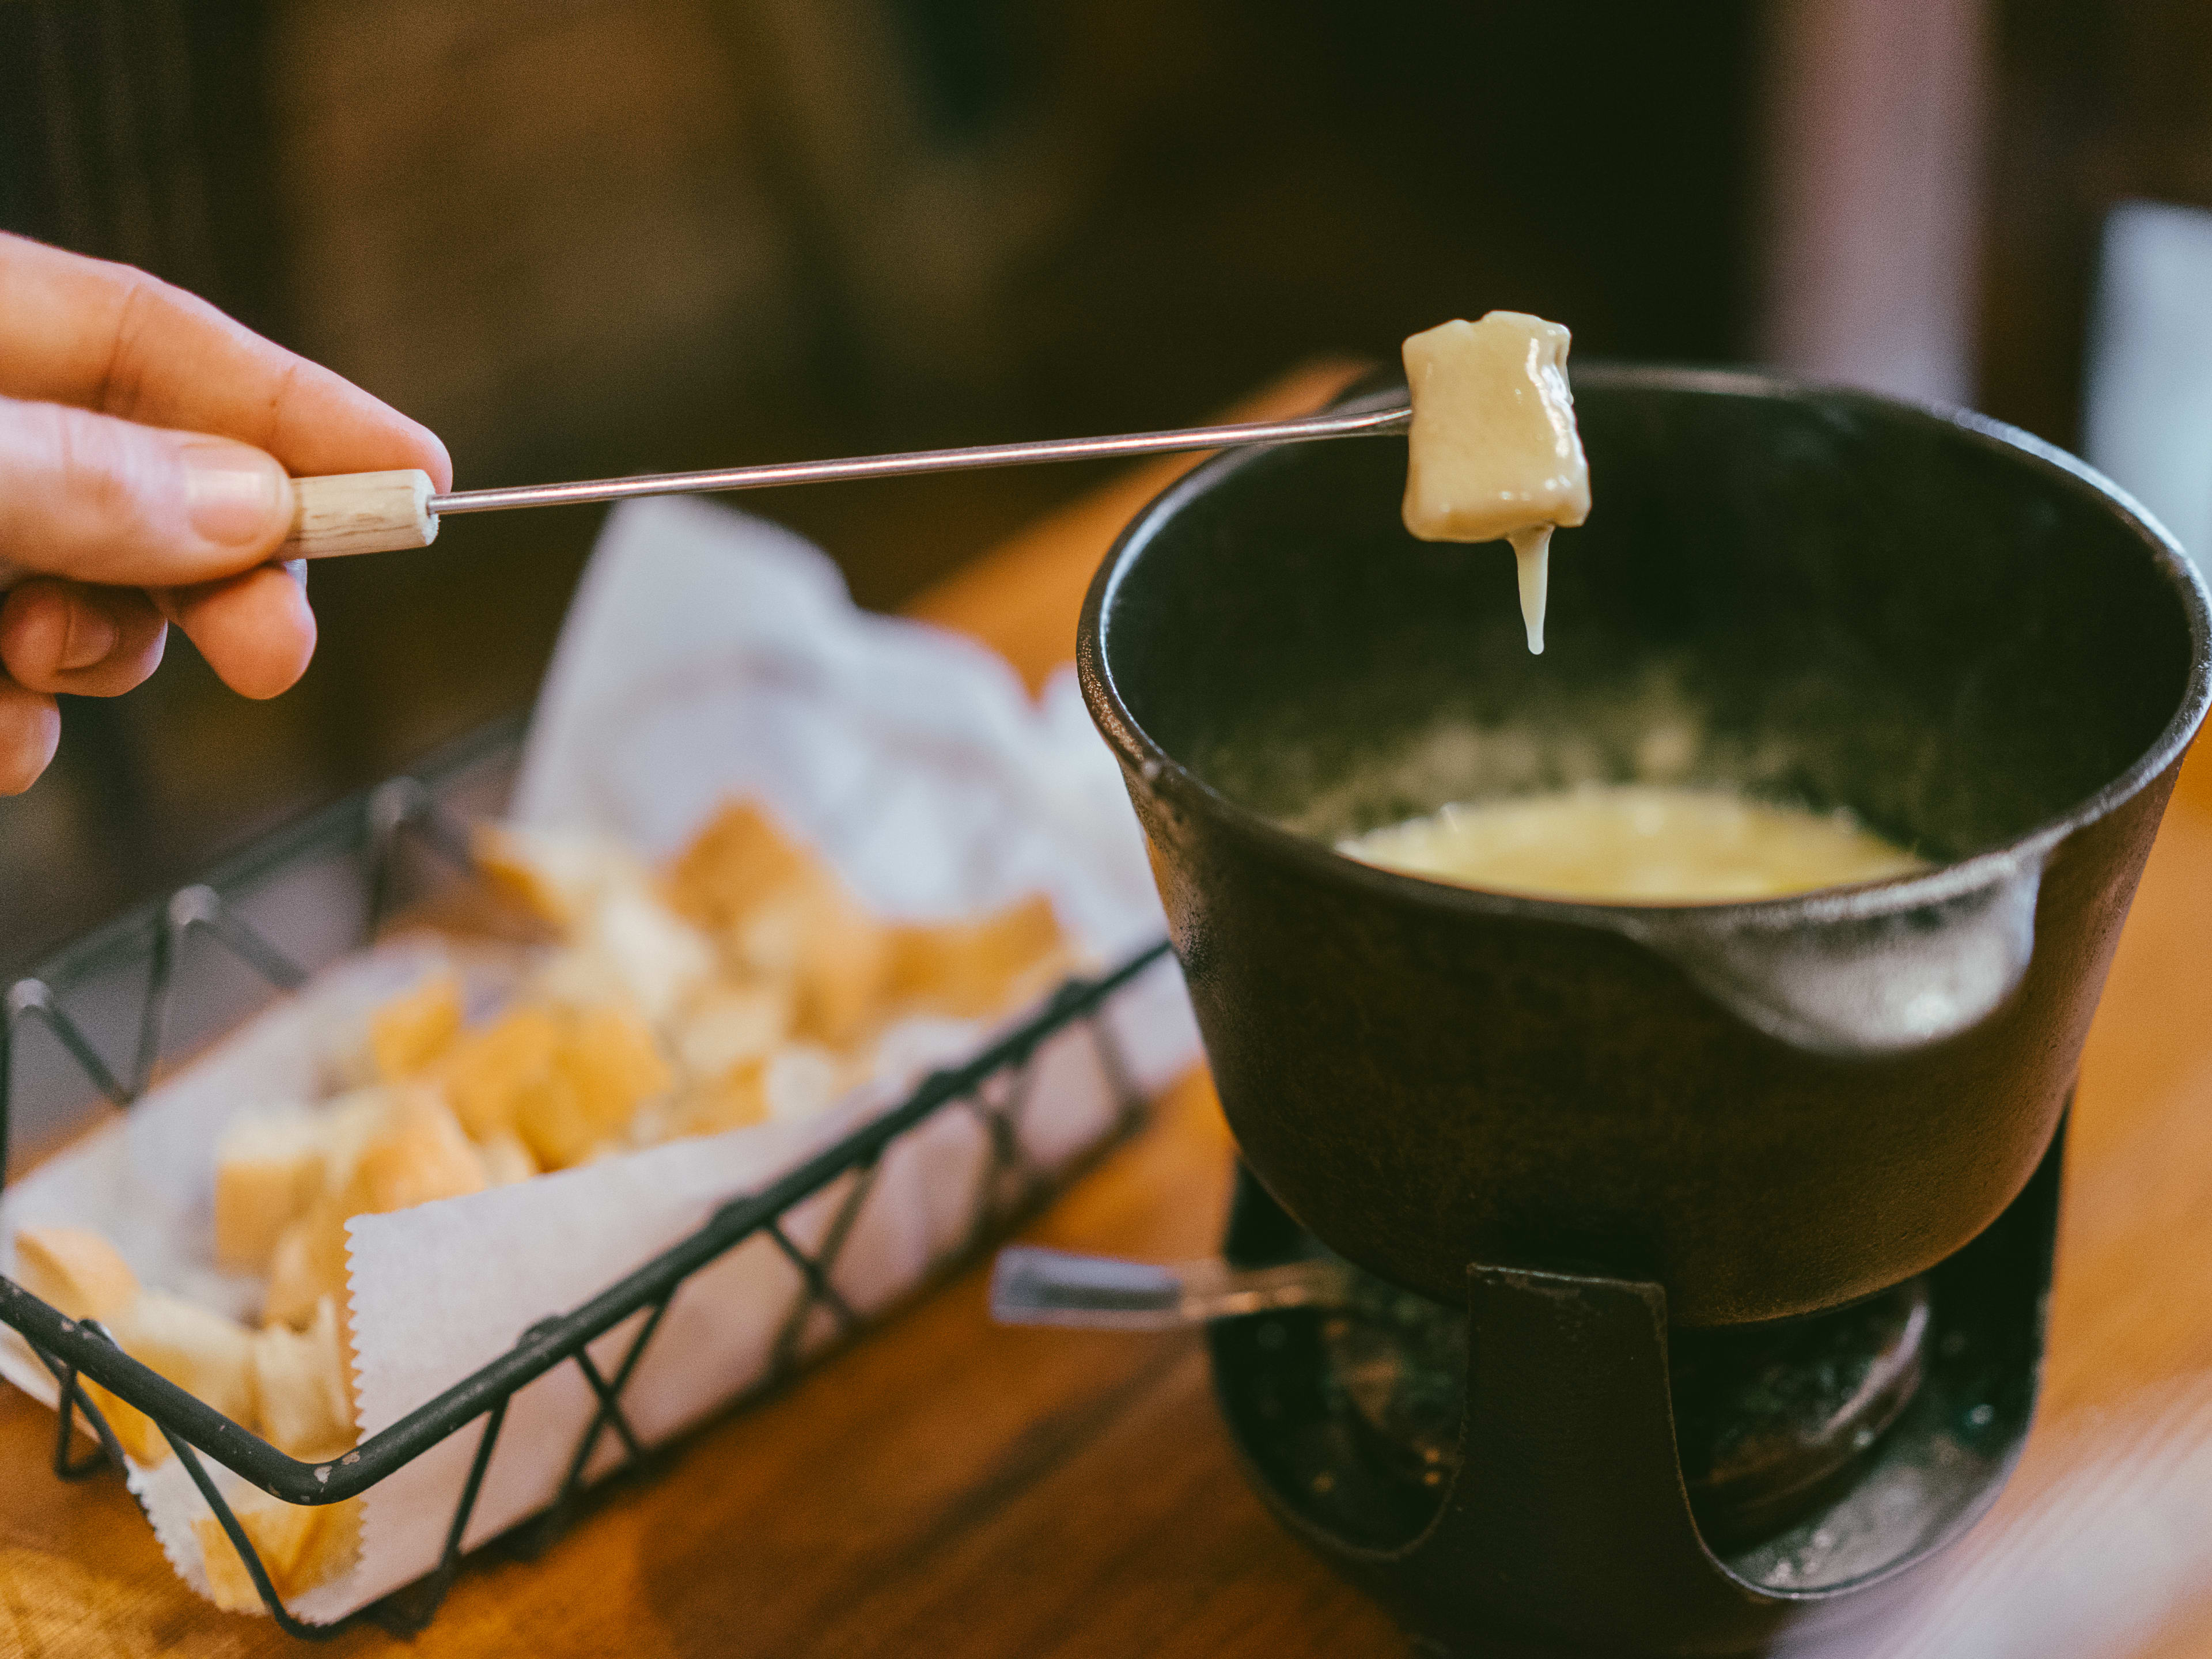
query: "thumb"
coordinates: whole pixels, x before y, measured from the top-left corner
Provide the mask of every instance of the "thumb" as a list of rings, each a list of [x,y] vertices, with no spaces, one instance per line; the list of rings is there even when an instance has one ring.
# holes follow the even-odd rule
[[[140,586],[184,586],[227,576],[265,562],[286,536],[293,514],[292,490],[283,469],[269,454],[230,440],[151,428],[66,406],[0,399],[0,564],[94,584]]]

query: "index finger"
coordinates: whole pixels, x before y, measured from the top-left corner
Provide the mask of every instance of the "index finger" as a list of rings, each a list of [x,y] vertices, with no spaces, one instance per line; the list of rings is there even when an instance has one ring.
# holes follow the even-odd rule
[[[296,476],[421,467],[441,490],[451,488],[451,463],[442,443],[431,432],[337,375],[252,332],[203,300],[131,268],[89,258],[0,233],[0,395],[94,410],[147,425],[230,437],[266,451]]]

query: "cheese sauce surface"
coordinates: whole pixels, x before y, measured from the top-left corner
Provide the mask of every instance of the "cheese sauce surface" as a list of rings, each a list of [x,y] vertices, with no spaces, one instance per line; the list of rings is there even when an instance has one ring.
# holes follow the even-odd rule
[[[1864,829],[1846,813],[1822,814],[1757,800],[1725,790],[1638,784],[1598,787],[1464,804],[1339,842],[1339,851],[1375,866],[1461,885],[1539,896],[1601,902],[1698,903],[1763,899],[1906,874],[1929,867],[1927,862]]]

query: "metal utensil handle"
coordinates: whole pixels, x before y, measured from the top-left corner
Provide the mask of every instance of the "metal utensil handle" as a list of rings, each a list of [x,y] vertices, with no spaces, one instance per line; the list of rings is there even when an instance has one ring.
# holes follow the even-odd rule
[[[1406,430],[1411,409],[1403,405],[1379,410],[1325,414],[1277,422],[1224,425],[1090,438],[1039,441],[874,456],[434,494],[425,473],[408,471],[339,475],[295,480],[300,507],[294,533],[279,556],[286,558],[325,556],[422,547],[434,540],[441,515],[678,494],[723,492],[793,484],[886,477],[1060,461],[1123,458],[1163,453],[1379,435]]]
[[[991,1287],[991,1315],[998,1323],[1127,1330],[1161,1330],[1275,1310],[1346,1306],[1352,1298],[1353,1278],[1343,1263],[1331,1260],[1301,1261],[1259,1269],[1240,1269],[1218,1258],[1175,1264],[1152,1264],[1030,1247],[1010,1247],[999,1252]]]

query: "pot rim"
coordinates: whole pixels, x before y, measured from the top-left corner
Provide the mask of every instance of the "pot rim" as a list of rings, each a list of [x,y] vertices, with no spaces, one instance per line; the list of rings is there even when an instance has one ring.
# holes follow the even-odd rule
[[[1112,675],[1103,619],[1127,575],[1152,539],[1184,505],[1270,452],[1272,446],[1224,451],[1201,463],[1148,502],[1116,538],[1088,588],[1079,625],[1076,669],[1091,714],[1121,762],[1157,790],[1188,799],[1261,849],[1295,866],[1328,872],[1382,898],[1447,911],[1626,930],[1669,918],[1760,928],[1872,920],[1943,903],[2039,868],[2055,848],[2074,832],[2112,813],[2179,759],[2212,706],[2212,599],[2203,576],[2171,533],[2133,496],[2080,459],[2021,429],[1972,411],[1753,370],[1600,362],[1573,372],[1577,387],[1648,388],[1795,401],[1844,401],[1952,430],[1988,450],[2013,456],[2066,489],[2094,496],[2133,531],[2180,600],[2191,635],[2188,676],[2177,708],[2146,750],[2112,781],[2069,809],[2000,844],[1921,872],[1773,898],[1683,904],[1589,902],[1450,884],[1364,863],[1243,805],[1200,778],[1145,731],[1127,708]],[[1404,395],[1397,387],[1342,399],[1339,408],[1382,407]]]

